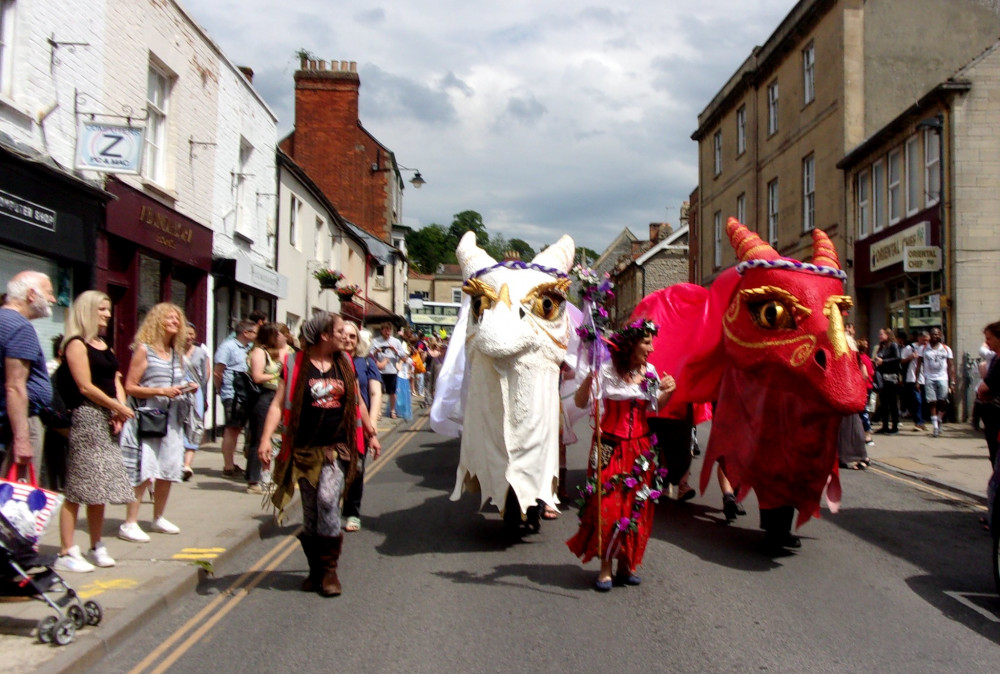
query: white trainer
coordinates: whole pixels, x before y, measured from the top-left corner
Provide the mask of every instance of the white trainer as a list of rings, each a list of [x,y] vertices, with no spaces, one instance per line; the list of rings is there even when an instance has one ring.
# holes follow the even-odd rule
[[[181,531],[178,527],[161,516],[154,521],[152,527],[154,531],[165,534],[177,534]]]
[[[109,554],[105,545],[103,542],[98,542],[96,546],[87,552],[86,557],[89,562],[98,567],[106,568],[115,566],[116,562]]]
[[[139,526],[137,523],[130,523],[126,522],[121,525],[119,529],[118,536],[120,539],[132,542],[143,543],[149,542],[150,538]]]
[[[85,573],[94,571],[95,567],[84,559],[80,552],[79,545],[75,545],[64,555],[59,555],[53,567],[56,571],[63,571],[77,573]]]

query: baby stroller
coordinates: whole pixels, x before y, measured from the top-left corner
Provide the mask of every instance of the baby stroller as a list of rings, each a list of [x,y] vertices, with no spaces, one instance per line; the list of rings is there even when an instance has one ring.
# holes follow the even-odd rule
[[[98,625],[104,615],[99,604],[92,600],[81,602],[77,594],[52,567],[56,560],[56,555],[39,555],[35,548],[38,539],[25,535],[0,509],[0,596],[19,597],[30,597],[46,604],[57,612],[38,621],[37,631],[39,642],[66,645],[72,642],[77,631],[87,625]],[[23,500],[30,510],[36,512],[42,509],[52,512],[59,499],[57,495],[21,483],[15,484],[0,480],[0,505],[12,500],[19,500],[19,495],[10,494],[12,486],[23,487],[28,491],[17,490],[27,497]],[[43,530],[48,517],[38,527]]]

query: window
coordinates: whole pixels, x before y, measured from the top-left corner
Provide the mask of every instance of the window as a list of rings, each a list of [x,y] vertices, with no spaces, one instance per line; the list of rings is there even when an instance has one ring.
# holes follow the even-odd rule
[[[737,197],[736,208],[736,216],[738,221],[743,224],[746,224],[746,193],[742,193]]]
[[[722,261],[722,214],[720,210],[714,213],[714,268],[718,268],[721,267]]]
[[[721,130],[717,130],[713,137],[714,157],[714,175],[718,176],[722,171],[722,134]]]
[[[375,279],[375,286],[379,289],[386,289],[385,278],[385,265],[377,265],[374,267]]]
[[[886,187],[885,176],[885,161],[880,159],[872,165],[872,177],[873,181],[872,190],[873,218],[873,232],[878,232],[885,228],[886,223],[885,200],[885,191]]]
[[[803,80],[804,104],[808,104],[814,100],[815,96],[814,68],[815,64],[815,51],[814,44],[810,43],[802,52]]]
[[[289,225],[289,244],[297,249],[299,248],[298,214],[301,207],[301,201],[293,195],[290,200]]]
[[[803,190],[802,211],[802,215],[803,231],[807,232],[815,228],[815,154],[811,154],[802,161],[802,186]]]
[[[905,148],[906,173],[905,177],[906,187],[906,215],[912,215],[920,209],[923,201],[920,197],[920,181],[921,177],[919,149],[919,139],[916,135],[906,140]]]
[[[888,221],[890,225],[894,224],[900,220],[902,216],[901,187],[901,174],[902,168],[901,153],[899,149],[895,149],[889,153],[888,160]]]
[[[940,130],[934,129],[924,129],[924,180],[926,200],[926,206],[931,206],[939,201],[941,191],[940,154]]]
[[[777,79],[767,86],[768,108],[768,112],[767,127],[768,135],[772,135],[778,131],[778,97],[779,93]]]
[[[779,186],[778,179],[774,179],[767,184],[767,212],[768,234],[768,241],[773,247],[777,247],[778,243],[778,222],[779,200]]]
[[[14,22],[14,0],[0,0],[0,94],[11,95],[11,83],[13,74],[12,61],[13,26]]]
[[[744,105],[737,110],[736,122],[737,140],[737,156],[742,155],[746,150],[746,106]]]
[[[451,288],[452,298],[452,303],[461,303],[462,299],[462,288]]]
[[[160,184],[164,184],[165,170],[165,148],[167,137],[167,118],[169,102],[170,81],[167,75],[154,65],[150,63],[147,79],[147,114],[145,141],[145,161],[144,174],[147,179]]]
[[[859,173],[857,177],[858,227],[858,238],[864,238],[868,236],[871,226],[871,203],[870,194],[871,190],[870,179],[870,175],[868,170],[864,170]]]
[[[324,242],[325,236],[325,222],[321,217],[316,217],[315,224],[313,255],[314,260],[325,261],[325,247]]]
[[[237,171],[234,176],[235,182],[235,208],[236,214],[235,231],[251,241],[255,240],[253,228],[252,207],[248,205],[248,198],[247,179],[249,175],[249,168],[250,158],[253,152],[253,147],[246,139],[241,137],[240,142]]]

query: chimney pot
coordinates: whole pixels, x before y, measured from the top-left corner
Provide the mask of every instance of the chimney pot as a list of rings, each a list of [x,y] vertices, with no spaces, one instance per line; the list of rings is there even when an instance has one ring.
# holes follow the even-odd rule
[[[324,71],[327,69],[326,66],[327,64],[325,60],[319,60],[318,62],[320,71]]]
[[[308,65],[308,59],[305,57],[300,57],[300,70],[306,70]]]
[[[248,66],[237,66],[237,67],[249,82],[252,84],[254,75],[254,72],[252,68]]]
[[[350,72],[352,73],[356,73],[357,71],[357,65],[356,61],[351,61],[350,64]]]

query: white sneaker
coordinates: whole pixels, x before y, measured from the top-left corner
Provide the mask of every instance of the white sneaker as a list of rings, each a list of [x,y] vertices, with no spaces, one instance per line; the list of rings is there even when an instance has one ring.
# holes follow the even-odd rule
[[[152,527],[154,531],[165,534],[178,534],[180,531],[179,527],[173,524],[161,516],[153,522]]]
[[[84,559],[80,552],[79,545],[75,545],[64,555],[59,555],[53,567],[56,571],[63,571],[77,573],[85,573],[94,571],[95,567]]]
[[[86,557],[92,564],[98,567],[106,568],[115,566],[116,562],[109,554],[103,542],[98,542],[97,546],[87,552]]]
[[[149,542],[150,538],[139,526],[137,523],[130,523],[126,522],[121,525],[119,529],[118,536],[120,539],[132,542],[143,543]]]

